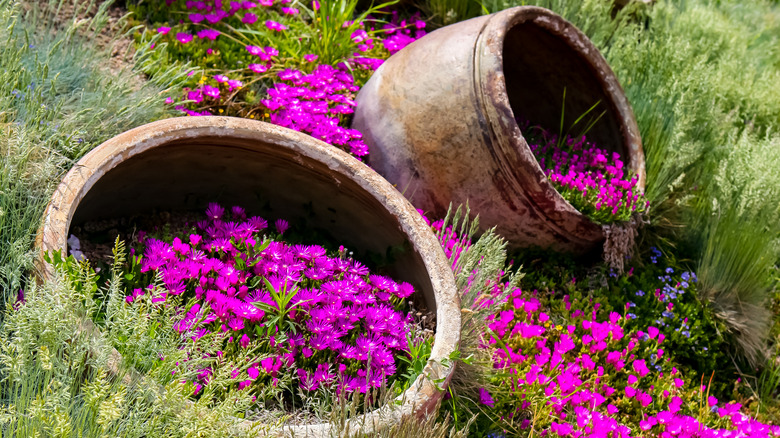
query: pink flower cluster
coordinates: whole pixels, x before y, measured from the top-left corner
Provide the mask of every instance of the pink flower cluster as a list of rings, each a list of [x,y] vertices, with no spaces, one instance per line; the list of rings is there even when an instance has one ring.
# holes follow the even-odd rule
[[[401,19],[397,11],[393,11],[391,21],[378,30],[363,23],[345,23],[344,29],[349,29],[351,44],[348,48],[353,53],[334,67],[314,64],[321,57],[316,53],[296,55],[280,54],[277,33],[292,32],[288,27],[296,22],[294,18],[301,11],[288,5],[290,0],[251,0],[238,1],[216,0],[171,0],[166,4],[173,9],[176,2],[188,19],[180,21],[179,27],[191,29],[179,31],[167,26],[158,27],[157,32],[164,35],[171,33],[179,44],[184,45],[196,41],[207,44],[206,55],[217,53],[211,43],[218,40],[223,33],[242,32],[234,29],[238,20],[245,25],[264,25],[266,31],[271,31],[269,38],[262,46],[257,42],[243,47],[253,59],[241,59],[237,68],[216,76],[224,76],[227,80],[215,82],[203,77],[197,85],[185,90],[186,104],[178,104],[174,108],[191,116],[206,116],[216,114],[215,107],[223,114],[243,98],[235,90],[240,90],[245,82],[249,84],[256,83],[258,74],[267,82],[268,97],[260,101],[268,110],[259,113],[255,109],[239,111],[242,115],[264,120],[306,133],[346,150],[358,158],[366,156],[369,152],[359,132],[347,128],[348,117],[353,111],[355,94],[359,89],[355,84],[351,73],[356,70],[376,70],[384,61],[385,55],[375,50],[378,40],[389,53],[393,54],[425,34],[426,23],[416,14],[407,19]],[[319,11],[319,2],[313,1],[312,10]],[[293,69],[277,71],[283,67],[292,65]],[[231,50],[227,45],[221,48],[224,52]],[[223,43],[230,45],[232,40]]]
[[[408,318],[400,310],[404,305],[403,300],[414,292],[411,285],[373,274],[358,261],[340,256],[330,257],[321,246],[289,245],[260,235],[268,224],[260,217],[247,217],[243,209],[234,206],[228,215],[220,205],[211,204],[207,211],[208,220],[197,223],[197,232],[184,239],[177,237],[169,243],[144,236],[140,239],[145,248],[140,271],[158,273],[161,277],[166,290],[152,299],[163,304],[172,296],[192,297],[196,301],[187,309],[181,309],[181,318],[173,326],[184,337],[196,340],[210,333],[223,333],[227,339],[224,350],[236,352],[247,361],[245,368],[233,370],[232,376],[240,389],[259,383],[276,385],[279,373],[294,373],[293,379],[303,391],[312,391],[335,384],[338,391],[361,391],[382,386],[396,371],[395,355],[407,353]],[[196,393],[209,382],[213,369],[201,369],[196,383]],[[149,291],[136,288],[126,301],[130,304]],[[280,234],[287,230],[288,224],[280,219],[275,226]],[[279,299],[279,295],[291,297],[288,303]],[[281,314],[285,324],[275,317]]]
[[[278,72],[278,78],[285,82],[276,83],[268,92],[268,98],[261,102],[270,112],[270,121],[275,124],[302,132],[329,143],[346,149],[358,158],[368,154],[368,149],[362,139],[362,134],[358,131],[340,126],[340,117],[353,113],[355,104],[354,95],[358,90],[346,65],[342,63],[337,67],[318,65],[311,74],[305,74],[301,71],[289,69]]]
[[[270,7],[274,5],[274,0],[249,1],[203,0],[198,1],[188,0],[184,4],[187,11],[187,20],[194,25],[214,25],[230,17],[237,16],[240,12],[244,11],[240,18],[244,24],[251,24],[257,21],[257,14],[251,11],[261,7]],[[204,29],[196,33],[198,38],[214,41],[220,35],[219,31],[212,29]],[[265,25],[269,30],[278,31],[283,31],[288,28],[281,23],[271,20],[266,20]],[[182,44],[187,44],[193,40],[193,35],[186,32],[179,32],[176,39]],[[299,11],[294,8],[282,7],[282,14],[295,14]],[[170,27],[160,27],[157,32],[164,33],[170,31]],[[287,4],[292,0],[280,0],[280,4]],[[173,1],[165,0],[168,6],[172,5]]]
[[[386,37],[382,41],[384,47],[392,55],[418,39],[426,35],[425,27],[426,23],[420,18],[420,14],[416,13],[407,19],[401,19],[397,11],[393,11],[391,21],[383,26]]]
[[[614,312],[604,321],[597,320],[598,303],[587,313],[577,307],[583,303],[565,296],[563,300],[567,314],[556,318],[557,325],[544,310],[536,292],[530,294],[516,288],[511,294],[504,309],[489,319],[490,332],[487,344],[495,349],[495,368],[507,371],[511,377],[503,381],[515,394],[518,404],[509,408],[508,417],[519,415],[533,403],[543,403],[550,415],[547,428],[536,423],[533,427],[546,429],[541,435],[571,436],[626,437],[637,436],[694,437],[780,436],[780,427],[763,424],[741,413],[738,403],[719,404],[717,398],[707,397],[706,386],[685,392],[685,384],[675,367],[659,373],[652,372],[645,359],[640,359],[637,353],[651,350],[657,360],[667,359],[662,347],[665,335],[652,326],[634,333],[623,332],[625,318]],[[521,428],[532,427],[530,419],[520,418]],[[708,403],[702,411],[696,401],[703,399]],[[484,398],[489,404],[493,399]]]
[[[503,420],[526,429],[533,427],[541,436],[583,437],[713,437],[780,436],[780,427],[762,423],[741,412],[740,403],[722,403],[708,394],[706,386],[688,387],[663,347],[666,336],[657,326],[629,332],[624,329],[635,315],[628,313],[625,317],[612,311],[604,320],[599,317],[600,304],[566,295],[551,302],[541,298],[538,292],[529,293],[517,288],[510,292],[502,308],[487,319],[488,329],[484,346],[494,352],[494,367],[501,371],[493,377],[495,382],[512,393],[512,400],[495,399],[483,388],[479,390],[479,402],[485,405],[499,429]],[[455,260],[472,244],[450,227],[442,230],[442,221],[432,222],[423,216],[438,234],[446,254]],[[669,287],[671,268],[666,268],[666,275],[658,278],[666,284],[655,293],[664,302],[681,294],[697,278],[693,272],[683,272],[678,287]],[[483,295],[473,305],[480,307],[490,305],[505,293],[506,287],[498,278],[483,287],[492,300]],[[547,413],[533,422],[524,415],[529,411]],[[504,432],[493,430],[488,436],[503,437]],[[661,254],[654,249],[653,264]],[[548,314],[547,303],[557,310]],[[636,296],[644,296],[645,292],[637,291]],[[663,320],[674,315],[664,313]],[[662,328],[668,325],[658,320]]]
[[[574,207],[598,222],[605,223],[629,219],[633,212],[646,210],[648,203],[642,193],[637,189],[638,177],[629,175],[619,153],[610,153],[588,142],[584,136],[579,138],[565,137],[562,142],[555,136],[544,132],[539,142],[531,141],[529,145],[545,173],[556,188]]]

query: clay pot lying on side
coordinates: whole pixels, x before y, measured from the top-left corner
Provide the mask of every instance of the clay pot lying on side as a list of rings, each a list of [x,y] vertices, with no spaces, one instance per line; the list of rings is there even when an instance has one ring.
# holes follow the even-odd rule
[[[604,239],[602,228],[576,210],[552,187],[533,154],[515,120],[518,116],[557,134],[561,121],[562,94],[566,90],[564,126],[569,126],[597,102],[606,113],[588,133],[588,139],[600,147],[621,153],[630,171],[639,177],[638,189],[644,192],[645,172],[644,158],[638,127],[624,93],[604,58],[583,33],[552,11],[536,7],[517,7],[441,28],[412,43],[385,62],[360,91],[352,127],[361,131],[370,149],[369,164],[396,186],[418,207],[442,217],[451,201],[456,204],[468,201],[483,227],[494,227],[516,247],[533,245],[583,253]]]
[[[66,249],[70,227],[89,221],[129,216],[152,211],[203,210],[209,202],[243,206],[250,212],[268,204],[276,216],[293,219],[306,215],[311,226],[321,227],[358,254],[367,251],[383,253],[389,247],[408,243],[410,247],[388,270],[396,279],[410,282],[423,296],[429,309],[435,310],[437,324],[433,349],[426,371],[428,377],[420,376],[415,384],[394,402],[353,420],[355,430],[362,428],[368,433],[389,427],[403,416],[432,414],[453,372],[452,362],[443,360],[459,347],[460,335],[460,303],[451,269],[436,237],[412,205],[383,178],[364,164],[340,150],[306,135],[273,125],[244,119],[221,117],[171,118],[142,126],[124,133],[102,144],[81,159],[65,177],[54,194],[48,207],[40,237],[41,251]],[[299,436],[329,436],[330,424],[289,427],[284,433]],[[308,203],[314,212],[304,211]]]

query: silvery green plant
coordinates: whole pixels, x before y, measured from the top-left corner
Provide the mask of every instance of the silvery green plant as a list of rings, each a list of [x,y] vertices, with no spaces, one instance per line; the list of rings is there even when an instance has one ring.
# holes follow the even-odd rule
[[[29,279],[28,273],[34,266],[33,241],[46,204],[61,176],[77,159],[103,141],[125,130],[167,116],[167,111],[160,97],[168,92],[176,93],[184,73],[172,72],[160,75],[151,82],[140,80],[131,68],[109,70],[106,66],[111,55],[111,46],[101,47],[88,40],[105,26],[109,1],[94,7],[95,13],[87,17],[86,11],[91,4],[82,0],[37,2],[35,8],[23,9],[18,0],[0,0],[0,127],[0,289],[5,292],[4,297],[13,296]],[[142,47],[130,62],[142,64],[149,58]],[[61,11],[72,7],[73,19],[54,20],[59,8],[61,17],[69,17]]]

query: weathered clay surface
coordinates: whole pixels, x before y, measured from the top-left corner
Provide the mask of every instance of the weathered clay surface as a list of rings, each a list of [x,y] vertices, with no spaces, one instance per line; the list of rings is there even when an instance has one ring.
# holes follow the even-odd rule
[[[385,61],[359,93],[353,127],[361,131],[370,149],[370,165],[398,187],[415,206],[442,216],[450,203],[469,203],[484,228],[494,227],[516,247],[533,245],[583,253],[604,240],[601,228],[573,208],[550,184],[528,146],[514,118],[519,115],[556,133],[560,124],[562,95],[566,88],[566,127],[595,103],[606,113],[587,136],[601,147],[617,151],[627,158],[627,165],[640,179],[639,188],[644,189],[645,172],[644,157],[637,124],[623,91],[605,60],[583,33],[556,14],[538,7],[516,7],[435,30]]]
[[[395,277],[412,283],[424,296],[429,308],[436,310],[437,325],[432,354],[426,370],[428,378],[421,378],[395,402],[352,420],[352,430],[374,431],[388,427],[406,415],[424,415],[432,413],[451,377],[452,364],[444,359],[457,349],[460,339],[460,303],[451,269],[437,239],[411,204],[387,181],[367,166],[340,150],[303,134],[265,123],[243,119],[222,117],[170,118],[128,131],[104,143],[82,158],[64,178],[51,199],[39,237],[41,251],[65,249],[71,224],[155,210],[202,209],[210,202],[244,206],[250,212],[263,206],[270,207],[275,218],[308,217],[312,226],[326,230],[357,253],[370,251],[383,252],[390,246],[410,246],[390,269]],[[331,425],[321,424],[284,429],[276,433],[299,436],[330,436]],[[51,268],[41,261],[42,272],[49,276]],[[307,202],[314,215],[307,214]]]

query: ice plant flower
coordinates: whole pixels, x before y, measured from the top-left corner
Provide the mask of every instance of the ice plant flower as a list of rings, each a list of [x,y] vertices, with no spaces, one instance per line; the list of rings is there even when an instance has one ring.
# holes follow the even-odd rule
[[[257,15],[253,13],[249,12],[245,13],[241,20],[244,24],[251,24],[256,22],[257,20]]]
[[[265,72],[269,69],[268,68],[267,66],[262,64],[252,63],[247,66],[247,68],[256,73],[260,74]]]
[[[287,29],[287,26],[284,25],[278,22],[271,20],[266,20],[265,25],[268,29],[276,31],[283,31]]]
[[[189,34],[190,33],[178,32],[176,36],[177,41],[178,41],[182,44],[186,44],[193,40],[193,35]]]
[[[220,96],[220,92],[219,88],[218,88],[207,84],[203,86],[203,93],[207,96],[213,99],[218,99]]]
[[[213,41],[216,40],[220,33],[218,30],[212,29],[203,29],[197,32],[197,34],[198,38],[203,39],[208,39]]]
[[[588,142],[584,136],[577,138],[567,136],[560,138],[537,127],[530,127],[528,123],[518,122],[524,133],[531,133],[527,138],[530,149],[536,157],[540,166],[558,192],[578,210],[598,223],[609,223],[628,220],[634,212],[643,212],[649,204],[638,187],[638,177],[629,173],[621,155],[615,151],[611,153]]]
[[[262,101],[270,113],[270,121],[278,125],[301,131],[334,145],[342,147],[358,157],[368,155],[368,149],[363,141],[360,132],[339,126],[339,115],[352,113],[354,105],[354,93],[358,90],[347,66],[342,63],[337,67],[318,65],[310,75],[297,70],[288,69],[278,73],[278,78],[289,83],[280,82],[268,91],[268,98]]]
[[[179,311],[180,319],[172,325],[182,337],[196,340],[210,333],[230,333],[220,354],[240,354],[251,349],[253,355],[262,353],[261,359],[248,363],[247,371],[233,370],[232,375],[238,390],[256,385],[275,385],[280,374],[295,370],[291,377],[303,391],[316,391],[322,388],[350,392],[379,388],[395,375],[398,368],[397,355],[407,353],[410,318],[401,311],[404,302],[414,291],[411,285],[373,274],[358,261],[340,255],[330,256],[323,247],[308,245],[292,245],[269,238],[268,222],[256,216],[248,216],[244,208],[234,207],[228,210],[217,204],[210,204],[206,211],[207,220],[197,223],[195,232],[166,241],[144,236],[139,250],[143,251],[140,272],[161,277],[165,291],[156,298],[163,305],[172,296],[188,297],[195,301],[188,309]],[[193,383],[207,387],[213,369],[202,369]],[[280,236],[290,225],[279,218],[274,224]],[[131,306],[142,292],[139,288],[126,300]],[[491,400],[488,394],[482,398],[486,403]],[[288,296],[282,305],[279,296]],[[277,318],[283,309],[284,319]],[[204,86],[205,94],[211,90]]]

